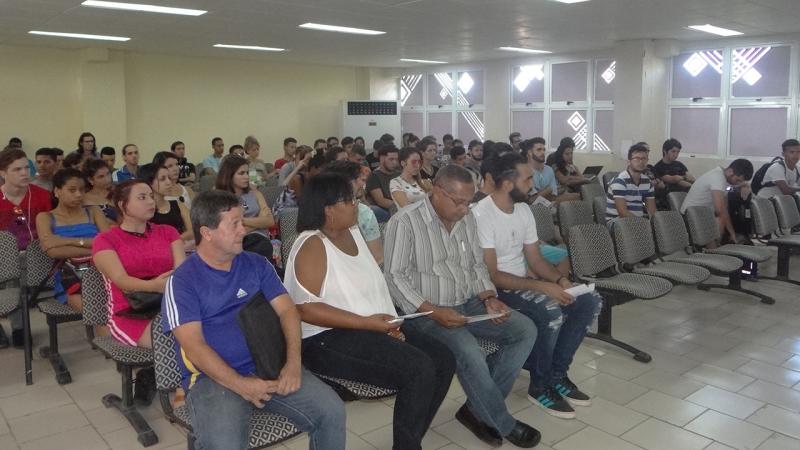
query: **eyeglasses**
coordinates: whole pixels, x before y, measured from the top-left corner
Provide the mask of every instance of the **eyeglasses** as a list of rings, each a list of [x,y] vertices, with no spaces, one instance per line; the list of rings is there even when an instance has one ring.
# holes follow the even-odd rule
[[[630,160],[633,161],[642,161],[646,162],[649,161],[649,157],[631,157]]]
[[[451,194],[441,187],[440,189],[444,194],[447,197],[451,200],[456,207],[460,207],[469,208],[470,202],[471,204],[471,199],[467,200],[459,199],[457,199]]]

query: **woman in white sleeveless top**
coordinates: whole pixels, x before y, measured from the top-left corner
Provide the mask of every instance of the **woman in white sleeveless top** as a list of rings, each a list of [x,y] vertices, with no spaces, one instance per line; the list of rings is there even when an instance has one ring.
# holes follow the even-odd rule
[[[323,173],[309,180],[300,199],[298,215],[298,236],[288,258],[284,283],[301,314],[303,343],[302,354],[304,366],[317,374],[362,382],[398,391],[394,407],[394,449],[420,449],[422,439],[447,392],[455,370],[455,360],[450,350],[433,340],[406,342],[398,324],[389,323],[396,315],[382,272],[372,256],[357,226],[357,207],[350,181],[338,174]]]

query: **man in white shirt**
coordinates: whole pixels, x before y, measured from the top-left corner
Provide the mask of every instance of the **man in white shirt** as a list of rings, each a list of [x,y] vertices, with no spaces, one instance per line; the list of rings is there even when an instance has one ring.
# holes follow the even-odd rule
[[[571,405],[589,406],[592,402],[567,376],[569,366],[589,327],[600,311],[602,299],[594,293],[582,295],[574,298],[564,291],[572,286],[571,281],[543,257],[540,251],[534,216],[525,201],[532,185],[533,173],[524,156],[511,152],[499,158],[492,167],[492,177],[495,181],[495,192],[479,202],[472,210],[478,226],[478,235],[485,263],[492,281],[498,289],[498,297],[508,305],[531,319],[537,327],[537,340],[523,367],[530,371],[529,399],[553,416],[568,419],[575,418],[575,412]]]
[[[782,142],[782,158],[772,162],[764,175],[761,183],[761,187],[756,194],[762,198],[770,198],[777,195],[792,195],[800,191],[800,181],[796,165],[800,159],[800,141],[794,139],[790,139]]]
[[[753,165],[748,159],[736,159],[727,168],[717,167],[700,176],[691,187],[681,207],[681,213],[685,214],[688,208],[694,206],[704,206],[714,209],[720,231],[721,240],[725,241],[726,232],[732,241],[736,243],[736,236],[726,202],[726,191],[730,186],[739,186],[742,199],[748,199],[750,192],[747,182],[753,177]]]

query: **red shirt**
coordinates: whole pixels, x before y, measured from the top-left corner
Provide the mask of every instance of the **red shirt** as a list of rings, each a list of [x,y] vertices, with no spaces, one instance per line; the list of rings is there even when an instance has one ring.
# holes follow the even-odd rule
[[[35,220],[37,215],[41,212],[51,211],[52,207],[51,195],[50,192],[37,186],[30,184],[26,194],[17,206],[5,197],[5,195],[0,195],[0,230],[9,231],[17,238],[18,245],[18,249],[22,250],[26,249],[29,243],[37,238],[37,234]]]
[[[280,158],[275,161],[274,166],[275,170],[277,170],[281,169],[281,167],[287,163],[287,160],[283,159],[285,158]]]

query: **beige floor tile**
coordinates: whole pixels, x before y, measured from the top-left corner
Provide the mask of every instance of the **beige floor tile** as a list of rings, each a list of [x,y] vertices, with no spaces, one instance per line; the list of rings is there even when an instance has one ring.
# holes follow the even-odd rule
[[[578,384],[583,381],[596,375],[599,373],[598,371],[586,366],[587,365],[573,363],[568,372],[568,376],[574,383]]]
[[[725,318],[720,322],[725,323],[729,323],[741,327],[751,329],[758,331],[763,331],[772,326],[778,323],[778,320],[769,318],[759,317],[740,313],[736,313]]]
[[[776,433],[764,442],[757,450],[795,450],[800,449],[800,440],[781,435]]]
[[[800,412],[800,392],[760,380],[757,380],[740,391],[739,394],[785,408],[794,411]]]
[[[731,447],[718,442],[715,442],[710,445],[703,450],[735,450]]]
[[[720,351],[727,351],[743,343],[738,338],[726,335],[722,336],[701,331],[696,332],[684,337],[683,340],[705,347]]]
[[[602,357],[586,363],[584,365],[590,368],[625,380],[630,380],[652,369],[650,366],[634,360],[630,357],[613,354],[609,354]]]
[[[796,355],[791,358],[783,363],[782,366],[793,370],[800,370],[800,356]]]
[[[800,372],[788,369],[759,361],[754,360],[736,369],[736,371],[756,378],[784,386],[790,387],[800,382]]]
[[[0,449],[7,450],[18,450],[19,448],[17,444],[12,435],[8,434],[0,435]]]
[[[576,410],[577,419],[591,426],[616,436],[620,435],[647,419],[647,417],[635,411],[599,397],[593,399],[591,407],[580,408]]]
[[[702,389],[687,397],[686,400],[734,417],[741,419],[745,419],[765,404],[762,402],[712,386],[707,386]]]
[[[346,446],[348,450],[375,450],[375,447],[370,444],[366,441],[352,432],[348,430],[346,434]],[[299,450],[308,448],[307,444],[303,447],[295,447]]]
[[[630,381],[635,383],[677,398],[684,398],[689,395],[702,388],[704,385],[685,376],[656,369],[646,373]]]
[[[755,380],[754,378],[714,366],[704,364],[687,372],[686,376],[704,383],[732,391],[738,391],[748,384]]]
[[[6,421],[2,414],[0,414],[0,435],[2,435],[6,434],[10,432],[10,430]]]
[[[392,450],[393,438],[393,426],[390,424],[360,436],[361,439],[379,450]],[[433,430],[429,430],[425,435],[422,442],[423,449],[437,449],[449,444],[451,442],[445,437]],[[348,448],[352,447],[348,444]]]
[[[772,346],[774,348],[778,350],[792,353],[796,355],[800,355],[800,340],[796,339],[782,339],[780,342]]]
[[[17,441],[21,443],[32,440],[82,427],[89,424],[88,420],[74,404],[70,404],[34,413],[21,417],[9,420],[9,425]]]
[[[103,406],[102,402],[102,398],[109,393],[121,395],[121,378],[117,373],[117,376],[93,383],[87,384],[66,385],[64,388],[76,404],[84,411],[95,409]]]
[[[712,410],[710,409],[683,428],[738,449],[754,449],[769,437],[772,433],[768,430],[734,418]]]
[[[434,427],[449,421],[453,420],[456,412],[464,403],[449,399],[446,397],[440,406],[438,411],[433,420],[431,426]]]
[[[474,449],[479,450],[483,450],[491,448],[490,446],[481,441],[460,423],[456,420],[453,420],[434,428],[434,431],[443,436],[450,441],[466,449],[470,450]]]
[[[102,406],[100,407],[83,413],[92,425],[101,435],[125,428],[130,426],[128,422],[123,415]]]
[[[748,418],[748,422],[753,423],[791,437],[796,439],[800,439],[800,414],[770,405],[765,407]]]
[[[704,437],[682,429],[673,425],[651,418],[644,422],[621,436],[621,438],[649,450],[672,450],[676,449],[687,450],[699,450],[704,448],[709,445],[712,441]]]
[[[734,370],[750,361],[751,359],[737,353],[727,352],[711,349],[707,347],[701,347],[696,350],[685,355],[688,358],[698,361],[699,363],[711,365],[730,370]]]
[[[465,448],[453,443],[452,443],[438,449],[439,450],[462,450]]]
[[[674,373],[681,374],[696,367],[702,363],[693,359],[670,352],[648,347],[645,347],[640,349],[645,351],[651,355],[653,359],[647,365],[653,370],[665,371]]]
[[[537,406],[532,406],[513,415],[516,419],[536,428],[542,435],[542,443],[546,445],[553,446],[556,442],[560,441],[586,427],[584,423],[578,420],[569,420],[561,419],[551,416],[541,408]],[[579,415],[581,410],[587,408],[579,408]]]
[[[772,347],[776,345],[785,339],[786,339],[784,335],[768,331],[761,331],[745,328],[738,328],[726,334],[741,339],[746,342],[750,342],[761,345]]]
[[[282,443],[286,448],[294,450],[307,450],[309,441],[308,434],[303,433],[288,440]]]
[[[704,412],[706,408],[697,405],[656,391],[651,391],[634,400],[625,406],[641,413],[648,415],[669,423],[680,427],[685,425]]]
[[[593,396],[598,396],[606,399],[621,405],[626,404],[648,391],[648,389],[633,383],[602,373],[594,377],[588,379],[581,383],[581,390]]]
[[[640,448],[629,443],[595,428],[588,427],[556,444],[553,448],[557,450],[584,450],[588,449],[597,450],[637,450]]]
[[[159,441],[156,445],[146,448],[149,450],[159,450],[182,443],[185,445],[186,440],[186,436],[183,431],[179,429],[177,425],[170,424],[166,419],[162,418],[154,420],[148,420],[149,424],[158,437]],[[141,450],[143,446],[138,442],[136,432],[130,426],[125,428],[103,435],[103,439],[107,442],[113,450]]]
[[[22,450],[50,450],[54,449],[65,450],[104,450],[108,448],[108,444],[103,439],[92,427],[88,426],[79,428],[24,443],[20,446]]]
[[[388,424],[392,423],[393,413],[393,409],[379,401],[361,401],[357,402],[351,402],[346,404],[347,423],[347,428],[358,435],[380,428]]]
[[[39,386],[35,384],[22,393],[11,397],[0,399],[0,408],[7,420],[56,407],[66,405],[72,402],[71,398],[67,394],[60,386]]]
[[[789,359],[793,356],[791,353],[781,351],[768,347],[756,344],[746,343],[733,348],[731,351],[756,360],[776,365],[780,365]]]

